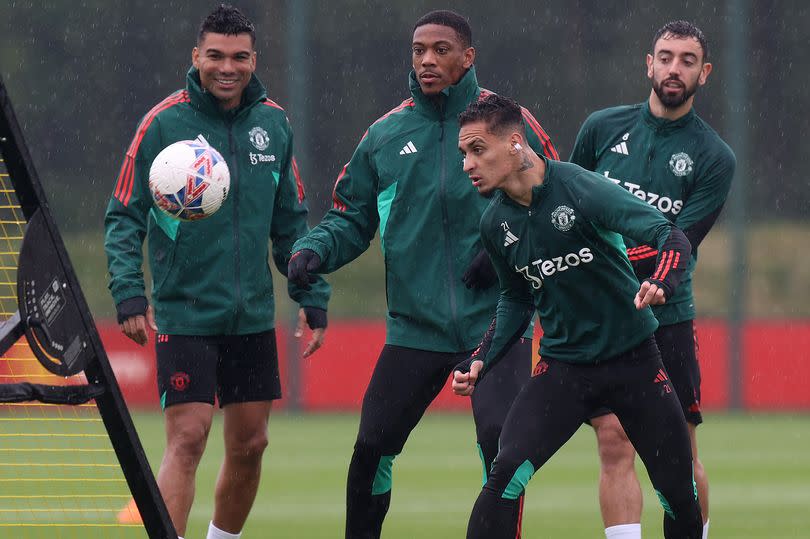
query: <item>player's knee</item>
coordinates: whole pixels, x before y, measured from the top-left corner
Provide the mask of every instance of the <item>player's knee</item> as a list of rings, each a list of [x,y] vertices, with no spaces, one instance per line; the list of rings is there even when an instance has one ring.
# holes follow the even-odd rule
[[[167,445],[167,451],[177,458],[191,466],[196,466],[202,456],[205,449],[209,430],[205,425],[199,424],[190,424],[174,429],[169,433]]]
[[[632,468],[634,465],[635,451],[632,445],[618,420],[613,421],[608,421],[595,427],[599,453],[600,458],[603,471],[606,473],[618,472]]]
[[[240,437],[229,444],[228,450],[229,456],[244,459],[260,459],[269,443],[266,431],[260,431],[247,436]]]

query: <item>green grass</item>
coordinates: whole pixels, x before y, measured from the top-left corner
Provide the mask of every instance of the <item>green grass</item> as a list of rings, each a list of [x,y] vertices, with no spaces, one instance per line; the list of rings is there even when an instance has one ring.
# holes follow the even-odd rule
[[[711,479],[711,538],[806,538],[810,533],[810,415],[711,415],[699,430],[702,458]],[[243,538],[335,538],[343,536],[345,475],[358,422],[356,415],[276,415],[271,419],[269,452],[266,456],[261,489],[244,533]],[[383,538],[408,538],[463,537],[472,504],[480,488],[480,466],[475,452],[472,419],[466,415],[428,415],[413,433],[402,455],[395,460],[393,501],[383,529]],[[527,489],[524,537],[594,538],[603,536],[596,491],[598,466],[593,435],[584,427],[534,478]],[[213,487],[222,453],[221,423],[219,415],[198,474],[197,494],[186,538],[203,538],[213,507]],[[136,414],[135,420],[151,462],[158,464],[163,446],[161,417],[154,414]],[[661,537],[660,526],[661,511],[644,472],[640,470],[645,499],[643,522],[645,537]]]
[[[114,459],[113,453],[79,451],[105,445],[105,439],[88,437],[23,439],[8,436],[12,432],[43,432],[69,434],[104,433],[92,408],[65,411],[57,416],[37,410],[13,408],[0,415],[0,537],[27,539],[144,539],[143,529],[44,527],[15,528],[7,525],[17,522],[115,525],[114,514],[129,498],[123,483],[74,485],[61,483],[56,478],[122,478]],[[810,415],[711,415],[700,430],[701,454],[711,479],[712,539],[769,538],[806,538],[810,533]],[[261,488],[244,533],[244,538],[340,538],[343,533],[345,476],[358,421],[358,415],[276,415],[271,418],[269,450],[265,458]],[[382,532],[385,539],[463,537],[470,511],[481,485],[471,417],[461,414],[430,414],[416,428],[403,453],[395,462],[392,506]],[[534,477],[527,492],[524,537],[602,538],[596,486],[598,467],[593,434],[585,427]],[[207,451],[198,471],[197,495],[185,539],[203,539],[213,508],[213,489],[222,454],[221,415],[217,415]],[[156,466],[164,449],[162,419],[159,414],[139,412],[133,417],[149,459]],[[660,537],[661,510],[642,469],[640,476],[645,493],[644,532],[646,538]],[[105,495],[99,499],[65,499],[25,498],[34,495],[58,495],[72,493]],[[47,467],[43,463],[70,462],[84,467]],[[59,454],[29,451],[45,447],[61,447]],[[26,469],[8,465],[14,462],[28,463]],[[18,478],[41,479],[34,483],[21,482]]]

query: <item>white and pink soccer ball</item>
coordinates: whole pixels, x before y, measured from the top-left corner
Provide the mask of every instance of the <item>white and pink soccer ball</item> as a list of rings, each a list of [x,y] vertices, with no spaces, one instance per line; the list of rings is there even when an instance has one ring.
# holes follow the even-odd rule
[[[228,167],[223,157],[217,150],[210,146],[203,136],[199,135],[195,140],[178,141],[164,148],[153,161],[149,175],[149,187],[156,206],[171,217],[182,220],[198,220],[210,216],[219,209],[227,197],[230,185],[230,176]]]

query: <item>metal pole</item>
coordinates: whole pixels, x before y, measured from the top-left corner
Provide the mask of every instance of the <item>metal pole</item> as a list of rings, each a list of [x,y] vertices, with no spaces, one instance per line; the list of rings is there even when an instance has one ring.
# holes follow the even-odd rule
[[[737,159],[736,173],[729,197],[729,220],[731,231],[731,280],[729,304],[729,369],[728,373],[729,407],[734,410],[742,410],[744,406],[743,384],[743,331],[745,320],[747,261],[746,233],[748,229],[746,222],[746,204],[748,177],[747,157],[749,144],[748,129],[748,119],[750,112],[747,73],[747,63],[750,47],[750,0],[729,0],[727,4],[726,25],[727,46],[725,60],[729,77],[726,115],[728,139]]]
[[[288,68],[288,82],[289,116],[294,129],[295,153],[298,164],[305,170],[310,162],[309,148],[311,144],[310,131],[309,93],[310,89],[310,65],[307,53],[307,40],[311,11],[310,2],[306,0],[287,0],[287,26],[289,30],[289,40],[287,48]],[[292,412],[300,412],[302,408],[302,397],[301,340],[294,337],[294,331],[298,318],[298,309],[296,305],[292,310],[287,338],[288,362],[287,389],[289,409]]]

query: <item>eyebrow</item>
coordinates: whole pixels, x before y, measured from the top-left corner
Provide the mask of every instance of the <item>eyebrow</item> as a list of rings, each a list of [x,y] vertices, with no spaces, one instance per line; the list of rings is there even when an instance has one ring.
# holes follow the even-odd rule
[[[452,46],[451,42],[447,40],[439,40],[429,45],[434,47],[436,46],[443,45]],[[428,46],[424,43],[419,41],[415,41],[411,44],[415,46],[417,45],[424,46]]]

